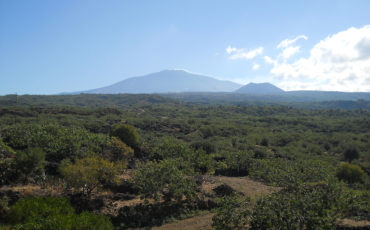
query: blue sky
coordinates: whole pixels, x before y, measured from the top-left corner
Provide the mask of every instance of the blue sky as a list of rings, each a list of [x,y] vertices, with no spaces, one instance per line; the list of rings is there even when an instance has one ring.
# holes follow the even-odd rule
[[[346,91],[370,91],[370,25],[370,1],[273,1],[195,0],[121,1],[65,0],[61,1],[21,0],[14,1],[0,0],[0,94],[50,94],[91,89],[108,85],[133,76],[138,76],[166,69],[182,69],[240,83],[259,82],[271,82],[287,90],[302,89],[337,90]]]

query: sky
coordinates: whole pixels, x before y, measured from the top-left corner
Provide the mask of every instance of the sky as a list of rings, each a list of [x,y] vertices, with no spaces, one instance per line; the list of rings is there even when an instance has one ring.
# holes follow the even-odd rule
[[[154,1],[132,0],[65,0],[61,1],[45,0],[0,0],[0,95],[11,94],[54,94],[92,89],[109,85],[133,76],[139,76],[167,69],[181,69],[243,84],[251,82],[270,82],[286,90],[315,90],[361,92],[370,92],[370,1],[366,0],[274,1],[258,0],[158,0]]]

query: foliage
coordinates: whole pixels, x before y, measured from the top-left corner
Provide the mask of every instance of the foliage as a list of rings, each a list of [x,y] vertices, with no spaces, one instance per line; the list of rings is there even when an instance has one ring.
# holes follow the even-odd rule
[[[178,139],[171,137],[163,137],[158,140],[158,144],[151,149],[150,157],[154,160],[165,160],[169,159],[176,160],[177,167],[191,175],[194,172],[198,172],[203,174],[213,169],[212,159],[210,155],[206,154],[202,148],[198,149],[193,149],[186,143]]]
[[[154,147],[151,153],[151,158],[158,160],[162,160],[171,158],[184,159],[185,159],[189,156],[192,151],[186,143],[182,141],[172,137],[165,137],[158,140],[158,144]]]
[[[190,201],[195,198],[196,190],[196,185],[190,178],[186,178],[180,170],[176,167],[176,163],[172,161],[168,160],[157,162],[149,162],[143,165],[135,172],[133,176],[133,180],[135,184],[138,188],[141,194],[145,199],[149,198],[153,198],[157,201],[159,201],[160,197],[163,192],[164,198],[168,201],[174,199],[180,202],[183,198],[183,196]]]
[[[346,149],[345,150],[343,154],[344,155],[344,159],[350,162],[351,163],[354,159],[358,159],[360,156],[359,152],[357,148],[353,146],[351,146]]]
[[[215,145],[208,141],[197,141],[193,143],[192,142],[191,147],[194,148],[196,150],[202,150],[207,154],[215,153],[216,151],[216,149]]]
[[[342,186],[334,182],[330,182],[326,184],[306,185],[302,185],[290,190],[284,190],[280,192],[258,200],[253,210],[253,213],[251,217],[251,229],[335,229],[335,222],[342,214],[344,207],[346,206],[344,194]]]
[[[28,230],[35,229],[47,230],[50,229],[62,230],[66,229],[77,230],[93,229],[100,230],[114,229],[112,225],[107,217],[84,212],[78,215],[77,216],[66,198],[38,197],[34,198],[24,198],[18,201],[15,205],[11,206],[7,216],[8,222],[13,225],[12,229]]]
[[[117,137],[113,137],[108,141],[107,146],[107,147],[105,155],[109,157],[110,160],[115,161],[123,161],[121,160],[127,161],[133,157],[134,155],[134,150],[130,147],[124,143],[118,138]]]
[[[250,152],[235,152],[237,153],[228,154],[226,157],[225,164],[219,164],[219,167],[217,168],[215,173],[218,174],[228,176],[246,176],[249,174],[250,168],[252,164],[252,156],[251,158],[252,153]]]
[[[68,185],[78,191],[82,191],[83,194],[90,196],[93,191],[100,188],[105,185],[110,185],[118,183],[118,179],[119,165],[115,165],[114,163],[98,157],[90,157],[88,158],[76,159],[75,164],[67,160],[63,161],[59,169],[60,173],[65,179]]]
[[[251,176],[254,178],[264,181],[264,182],[280,186],[289,186],[306,182],[315,182],[324,180],[333,174],[335,168],[330,164],[326,162],[321,160],[309,159],[301,159],[293,161],[291,160],[286,160],[279,158],[272,159],[261,159],[253,161],[251,168]]]
[[[359,183],[363,182],[365,175],[364,171],[358,166],[353,164],[342,162],[341,162],[337,169],[336,176],[339,178],[337,179],[343,180],[349,183],[354,183],[359,182]]]
[[[111,136],[113,136],[118,137],[118,138],[129,146],[135,149],[136,148],[138,147],[139,140],[139,136],[134,126],[126,124],[120,123],[114,125],[111,131]]]
[[[5,215],[8,210],[9,206],[8,208],[9,203],[9,199],[6,195],[1,197],[0,198],[0,223],[2,219]]]
[[[254,230],[261,229],[335,229],[335,223],[338,217],[343,217],[349,208],[348,204],[350,204],[349,200],[350,194],[344,188],[342,184],[338,184],[336,181],[331,179],[326,183],[308,184],[304,184],[289,188],[265,197],[261,197],[256,201],[252,210],[250,205],[241,201],[234,197],[224,198],[213,220],[213,226],[217,229],[250,229]]]
[[[45,159],[45,154],[42,149],[38,148],[30,148],[23,151],[19,151],[15,156],[14,162],[16,169],[16,177],[24,182],[26,182],[30,180],[38,180],[43,179],[44,175]]]
[[[119,226],[119,229],[148,228],[147,226],[156,226],[162,225],[167,222],[171,222],[177,219],[182,219],[193,216],[201,211],[205,207],[197,205],[197,203],[189,203],[185,201],[180,202],[150,203],[142,203],[135,205],[125,206],[120,209],[117,216],[112,218],[112,222]]]
[[[231,195],[233,196],[225,197],[221,198],[219,202],[219,206],[216,210],[216,212],[212,219],[213,222],[212,225],[216,230],[226,230],[241,229],[245,229],[246,225],[248,224],[251,212],[248,206],[250,205],[250,200],[241,198],[236,195]]]
[[[16,168],[14,164],[14,161],[15,151],[13,150],[4,143],[3,143],[1,139],[0,140],[0,186],[5,184],[9,184],[10,182],[15,181],[16,171],[15,173]]]
[[[40,125],[36,123],[24,124],[19,123],[11,126],[5,126],[1,131],[2,138],[8,145],[16,150],[24,150],[28,148],[41,148],[46,154],[46,160],[53,163],[58,163],[65,158],[69,158],[73,159],[79,157],[84,157],[94,155],[101,151],[106,141],[106,136],[99,134],[92,134],[85,129],[74,126],[75,127],[64,127],[59,124],[42,124]]]
[[[0,138],[0,159],[3,159],[10,158],[14,157],[15,153],[15,151],[4,143]]]
[[[334,175],[346,149],[355,148],[360,155],[352,160],[363,169],[366,174],[362,183],[352,183],[346,186],[357,190],[352,203],[346,204],[353,218],[367,218],[369,196],[365,194],[369,190],[370,134],[370,114],[368,101],[315,103],[298,105],[247,101],[242,97],[235,101],[227,101],[230,95],[217,95],[222,102],[209,101],[209,95],[191,95],[183,96],[197,103],[169,99],[158,95],[93,95],[19,96],[16,104],[14,95],[0,97],[0,169],[0,184],[35,182],[36,178],[44,179],[43,170],[47,179],[59,180],[63,176],[57,171],[62,161],[64,168],[68,161],[73,165],[85,158],[96,158],[114,161],[116,166],[129,161],[132,169],[136,171],[136,164],[140,166],[137,172],[141,174],[138,185],[142,186],[143,197],[169,197],[180,200],[181,191],[186,189],[197,192],[192,179],[195,174],[217,174],[229,176],[243,176],[247,175],[256,180],[281,187],[286,191],[297,191],[296,186],[303,184],[316,184]],[[138,142],[133,156],[131,146],[117,135],[113,135],[114,124],[123,125],[122,121],[135,127],[137,136],[140,136],[140,147]],[[41,149],[45,154],[45,164],[34,164],[33,167],[17,167],[16,160],[26,166],[26,162],[34,162],[38,154],[29,152],[33,149]],[[131,214],[139,219],[146,213],[153,213],[156,209],[152,209],[147,212]],[[94,180],[99,188],[112,182]],[[295,201],[309,199],[302,195],[291,196]],[[145,172],[144,165],[149,159],[153,165]],[[175,174],[165,178],[161,174],[161,170]],[[84,189],[85,183],[81,182],[74,190]],[[171,161],[170,166],[155,168],[154,166],[163,165]],[[165,202],[166,205],[179,204],[179,202]],[[81,172],[88,175],[87,165]],[[121,186],[107,186],[104,188],[121,188]],[[173,190],[176,195],[169,194],[169,187]],[[185,196],[181,195],[182,202],[186,202]],[[127,224],[130,220],[130,214],[127,214]],[[338,107],[347,109],[329,109]]]

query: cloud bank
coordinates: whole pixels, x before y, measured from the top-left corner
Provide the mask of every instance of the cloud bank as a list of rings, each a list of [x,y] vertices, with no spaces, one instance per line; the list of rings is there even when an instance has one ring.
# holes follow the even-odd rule
[[[303,34],[291,40],[287,39],[282,41],[276,48],[283,49],[275,60],[267,56],[264,59],[266,63],[274,65],[270,71],[270,73],[282,82],[278,85],[286,90],[321,90],[344,91],[361,91],[370,92],[370,24],[361,28],[350,28],[327,37],[314,45],[310,52],[309,57],[305,58],[301,58],[288,64],[287,59],[299,52],[300,46],[292,46],[298,39],[308,39]]]

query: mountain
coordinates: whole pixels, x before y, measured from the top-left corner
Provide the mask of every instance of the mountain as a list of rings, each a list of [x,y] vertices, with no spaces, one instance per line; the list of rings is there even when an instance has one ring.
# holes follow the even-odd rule
[[[166,93],[189,92],[231,92],[241,87],[239,84],[229,81],[218,80],[211,77],[195,74],[182,70],[165,70],[160,72],[150,74],[143,76],[129,78],[109,86],[101,88],[86,91],[82,93],[105,94],[132,93],[142,93],[146,94],[153,93]]]
[[[284,92],[283,90],[277,87],[272,84],[268,83],[250,83],[242,87],[235,91],[235,93],[242,93],[260,95],[279,94]]]

